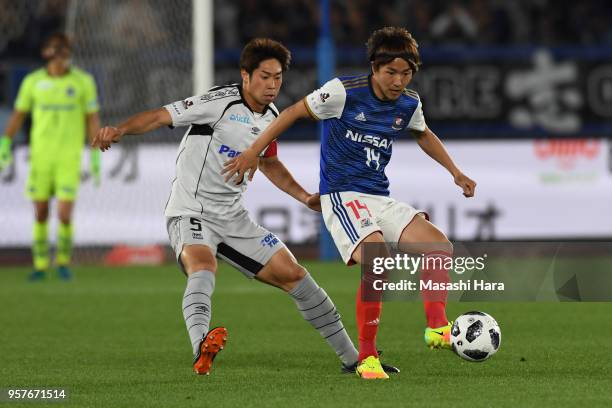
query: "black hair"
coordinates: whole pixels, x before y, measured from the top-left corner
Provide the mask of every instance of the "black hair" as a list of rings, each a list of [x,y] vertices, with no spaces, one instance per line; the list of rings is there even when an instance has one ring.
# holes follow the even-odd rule
[[[388,64],[396,58],[402,58],[409,64],[413,72],[417,72],[421,64],[418,48],[418,43],[406,29],[399,27],[384,27],[373,32],[366,44],[368,54],[368,58],[372,65],[376,71],[381,65]]]
[[[245,70],[250,75],[258,68],[260,63],[267,59],[277,59],[281,65],[283,72],[288,70],[291,60],[291,53],[284,45],[277,41],[267,38],[255,38],[248,43],[242,50],[240,58],[240,68]]]

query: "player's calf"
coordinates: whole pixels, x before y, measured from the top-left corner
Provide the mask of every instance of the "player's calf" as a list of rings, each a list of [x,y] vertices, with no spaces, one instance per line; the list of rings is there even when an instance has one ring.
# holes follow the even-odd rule
[[[358,354],[344,327],[339,314],[331,299],[327,294],[315,281],[305,268],[298,264],[295,259],[287,249],[281,249],[275,253],[265,266],[257,275],[258,279],[283,289],[291,296],[303,317],[312,327],[316,329],[334,350],[344,365],[351,366],[357,361]]]
[[[331,299],[327,294],[314,280],[308,272],[304,277],[292,290],[288,292],[294,301],[303,318],[315,328],[334,350],[344,365],[351,366],[357,362],[358,354],[344,327],[340,315]]]

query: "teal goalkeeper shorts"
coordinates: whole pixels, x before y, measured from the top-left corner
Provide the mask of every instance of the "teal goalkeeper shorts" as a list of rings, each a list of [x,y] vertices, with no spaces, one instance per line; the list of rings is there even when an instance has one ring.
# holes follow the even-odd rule
[[[52,196],[62,201],[75,201],[80,183],[80,161],[64,161],[58,159],[56,160],[38,160],[30,162],[30,170],[26,186],[26,196],[33,201],[48,201]]]

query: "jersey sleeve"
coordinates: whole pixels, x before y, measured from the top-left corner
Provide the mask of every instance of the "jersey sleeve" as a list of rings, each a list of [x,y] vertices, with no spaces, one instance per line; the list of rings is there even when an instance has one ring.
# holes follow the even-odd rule
[[[334,78],[326,83],[320,88],[305,97],[305,104],[310,114],[316,119],[323,120],[333,118],[340,118],[344,109],[346,98],[346,91],[340,79]]]
[[[278,144],[276,140],[273,140],[267,147],[264,151],[262,155],[263,158],[268,158],[277,156]]]
[[[84,111],[88,114],[94,113],[99,111],[99,106],[97,94],[96,84],[94,79],[91,75],[87,75],[84,80],[83,101],[82,99],[83,107]]]
[[[30,112],[32,108],[33,102],[33,81],[31,76],[26,76],[22,82],[20,86],[14,106],[15,110],[22,112]]]
[[[228,103],[232,102],[236,98],[230,98],[233,96],[240,98],[237,88],[229,88],[225,90],[210,91],[202,95],[192,97],[174,102],[164,106],[171,116],[173,127],[186,126],[193,124],[210,124],[215,122],[219,119]]]
[[[426,129],[426,125],[422,107],[421,101],[419,100],[418,104],[412,116],[408,125],[409,129],[418,131],[422,132]]]

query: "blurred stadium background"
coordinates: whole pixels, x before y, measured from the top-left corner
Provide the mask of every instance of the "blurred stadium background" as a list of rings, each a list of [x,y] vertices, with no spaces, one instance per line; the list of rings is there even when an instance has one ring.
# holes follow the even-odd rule
[[[389,171],[393,196],[429,211],[433,220],[454,240],[584,240],[612,238],[612,217],[607,216],[612,198],[612,155],[609,140],[612,128],[612,9],[609,2],[596,0],[566,3],[563,8],[548,0],[497,1],[493,0],[439,1],[409,0],[310,1],[268,0],[214,1],[168,0],[93,1],[47,0],[0,1],[0,127],[4,127],[23,75],[42,64],[38,54],[41,41],[52,32],[66,30],[75,37],[74,63],[93,73],[99,88],[102,124],[114,124],[134,113],[193,95],[198,87],[238,80],[237,62],[242,44],[255,36],[270,36],[285,43],[294,55],[276,106],[284,109],[330,76],[368,71],[364,44],[371,30],[387,25],[401,25],[410,29],[420,44],[424,65],[411,86],[421,94],[428,125],[441,137],[462,169],[479,183],[476,198],[466,201],[443,170],[408,140],[397,142]],[[143,137],[130,138],[103,155],[103,183],[96,190],[86,175],[87,158],[85,154],[83,182],[75,213],[76,263],[158,263],[170,260],[162,211],[174,171],[174,156],[183,131],[165,129]],[[291,245],[299,257],[333,259],[334,247],[320,230],[318,216],[286,197],[260,175],[246,194],[246,202],[254,218]],[[14,165],[0,174],[0,264],[28,264],[33,210],[23,194],[27,165],[27,126],[17,140]],[[281,141],[280,156],[299,181],[314,192],[318,184],[318,132],[315,123],[305,122],[292,129]],[[204,53],[206,65],[214,68],[211,75],[194,73],[194,49]],[[196,28],[204,29],[202,41],[193,36]],[[205,13],[197,16],[194,3]],[[321,4],[330,7],[326,18]],[[49,236],[54,240],[54,219]]]

